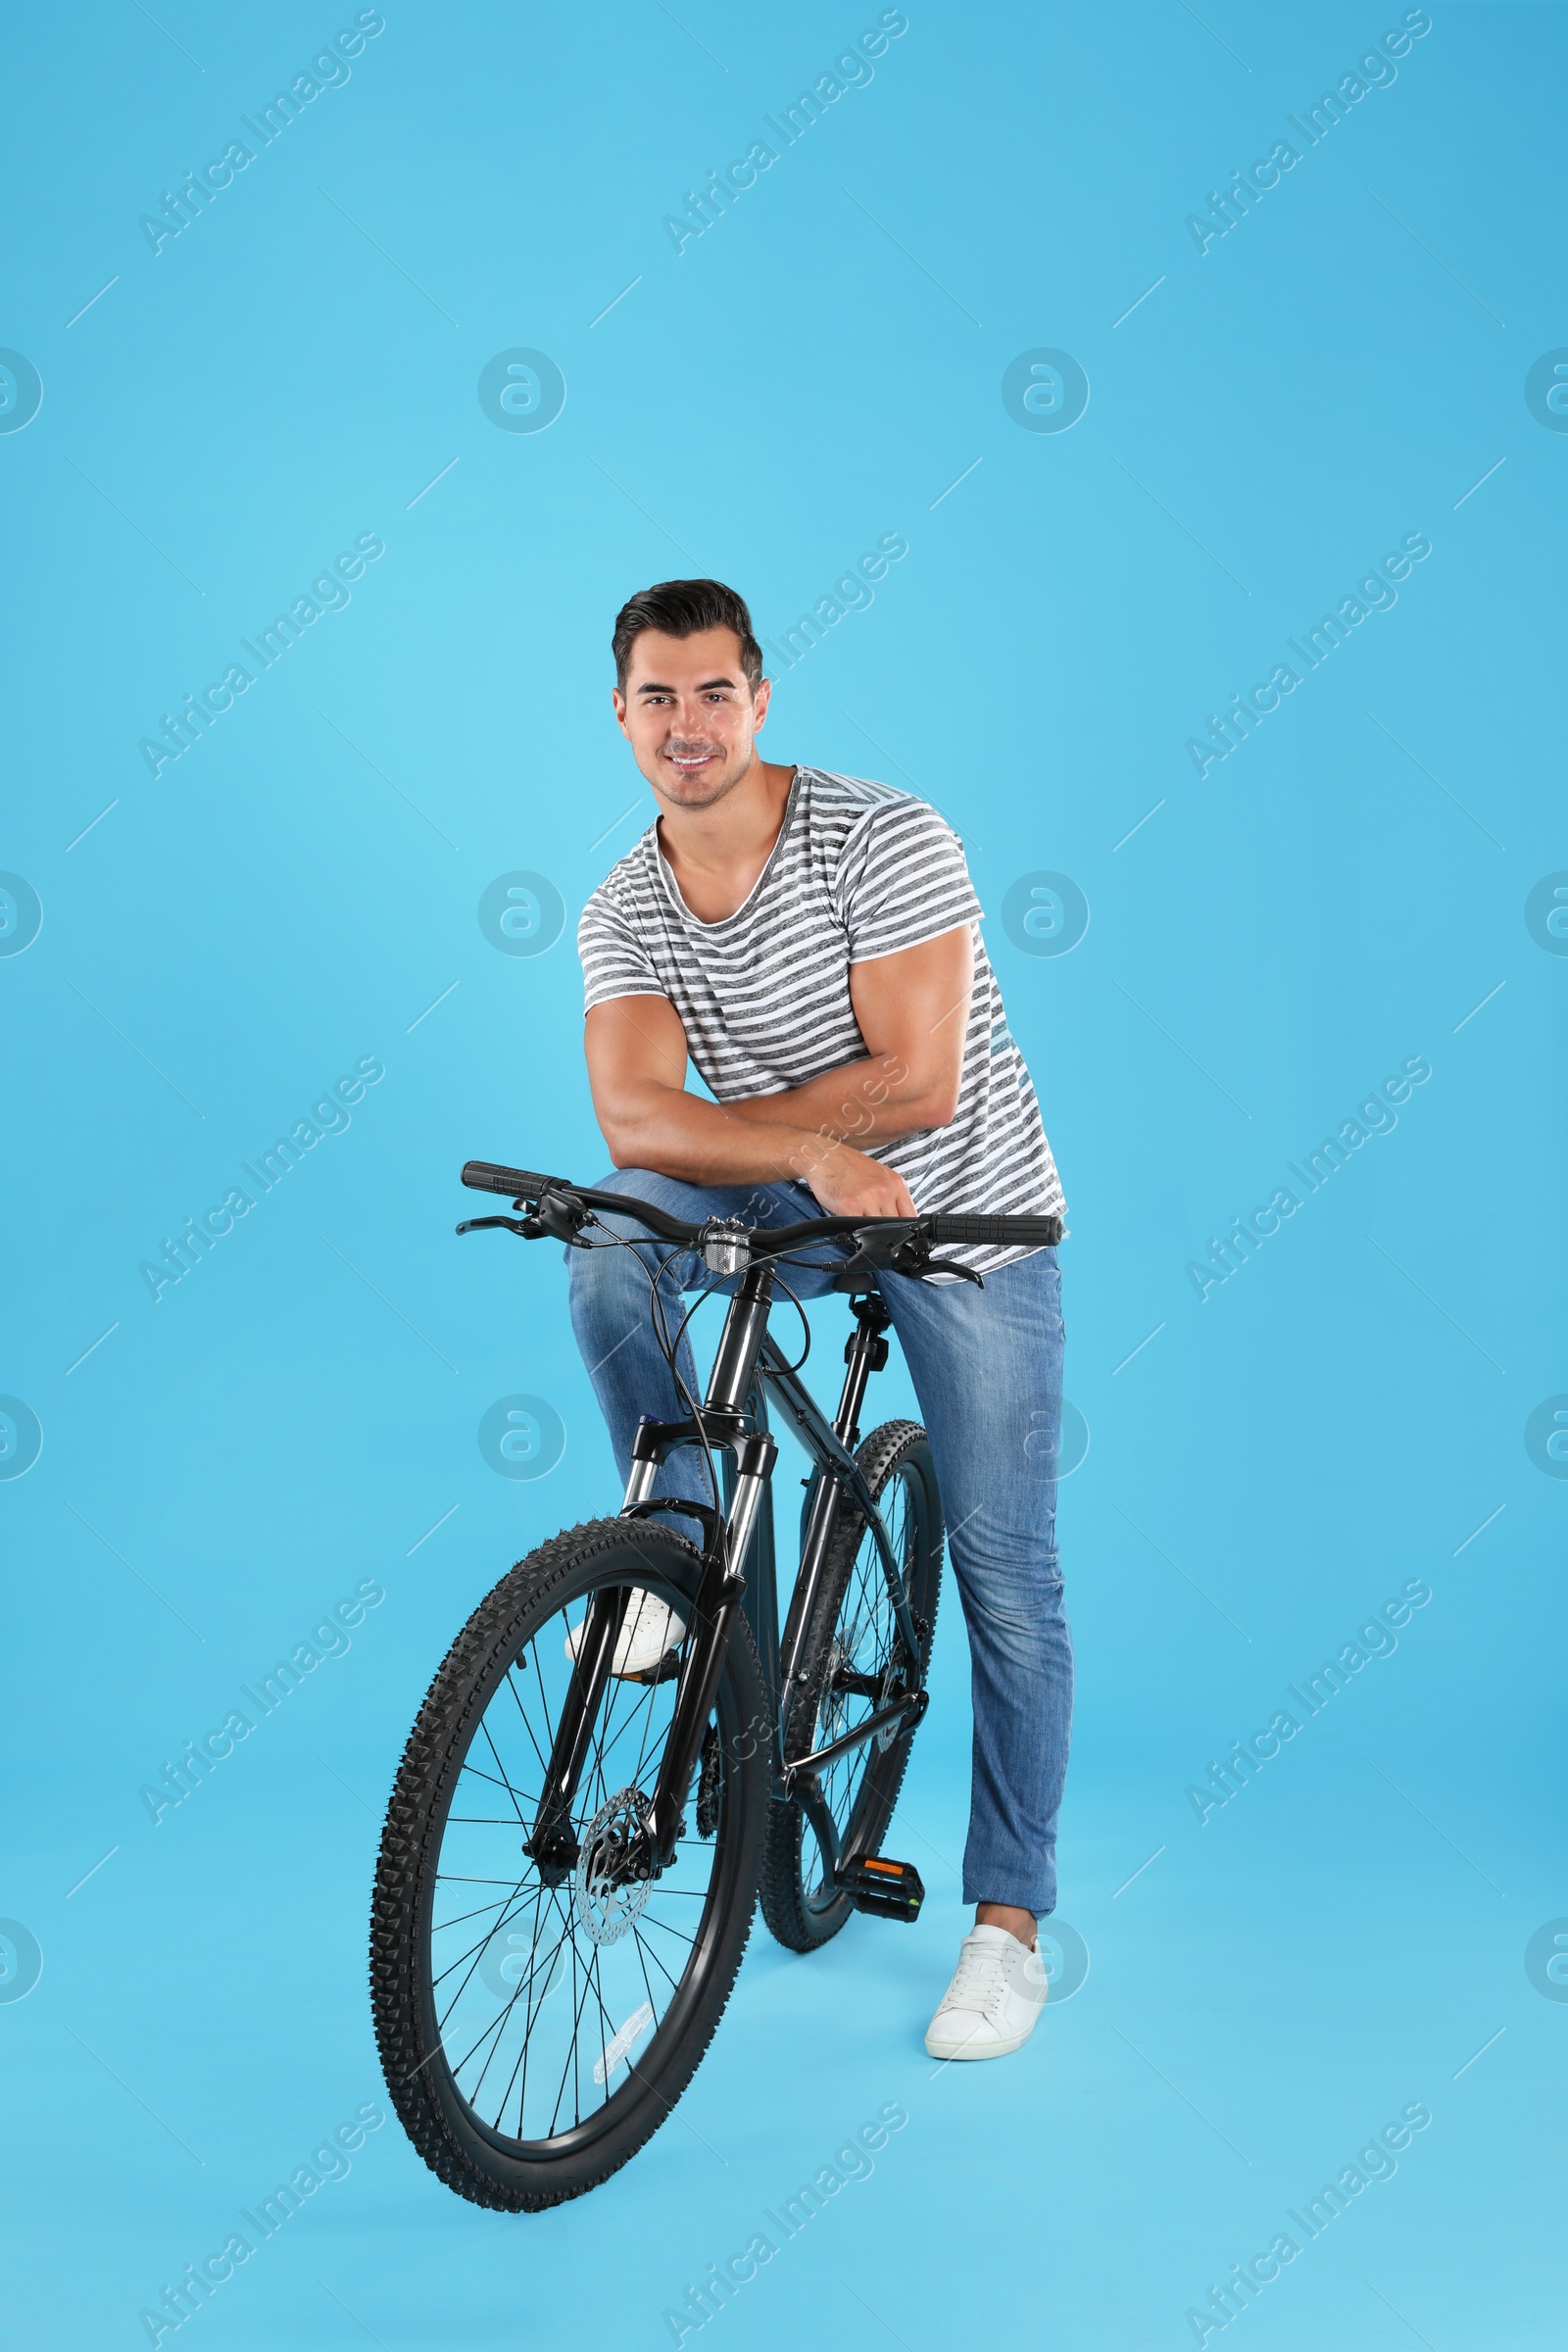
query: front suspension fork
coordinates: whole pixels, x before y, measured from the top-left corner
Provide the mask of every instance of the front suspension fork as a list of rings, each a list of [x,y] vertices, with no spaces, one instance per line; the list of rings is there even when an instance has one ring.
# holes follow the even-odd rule
[[[727,1522],[710,1505],[653,1497],[648,1492],[659,1459],[694,1435],[696,1423],[642,1423],[637,1434],[633,1471],[621,1516],[632,1519],[674,1509],[699,1519],[706,1531],[703,1569],[655,1793],[643,1824],[650,1869],[655,1874],[671,1861],[682,1827],[684,1807],[717,1689],[735,1616],[746,1589],[741,1567],[777,1450],[766,1433],[744,1435],[731,1415],[716,1432],[735,1455],[734,1498]],[[579,1846],[571,1829],[571,1811],[633,1587],[602,1590],[591,1596],[576,1659],[558,1722],[532,1834],[523,1846],[548,1884],[560,1885],[577,1860]],[[727,1417],[704,1414],[710,1428]]]
[[[630,1597],[629,1587],[597,1592],[591,1596],[581,1639],[563,1704],[532,1833],[522,1849],[535,1863],[546,1886],[560,1886],[576,1862],[579,1848],[571,1827],[571,1809]]]
[[[746,1588],[743,1565],[757,1513],[765,1495],[777,1450],[773,1439],[763,1432],[731,1438],[736,1466],[733,1503],[726,1524],[714,1514],[694,1614],[694,1629],[681,1669],[670,1730],[664,1745],[658,1782],[645,1826],[654,1870],[662,1870],[672,1858],[683,1824],[684,1806],[717,1690],[727,1648]]]

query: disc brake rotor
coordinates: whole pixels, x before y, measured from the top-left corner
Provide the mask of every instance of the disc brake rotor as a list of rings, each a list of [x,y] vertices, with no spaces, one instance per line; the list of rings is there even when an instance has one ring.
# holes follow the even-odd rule
[[[584,1931],[597,1945],[616,1942],[632,1928],[648,1903],[653,1882],[647,1871],[645,1825],[650,1805],[637,1788],[628,1787],[611,1796],[585,1829],[573,1879],[575,1912]]]

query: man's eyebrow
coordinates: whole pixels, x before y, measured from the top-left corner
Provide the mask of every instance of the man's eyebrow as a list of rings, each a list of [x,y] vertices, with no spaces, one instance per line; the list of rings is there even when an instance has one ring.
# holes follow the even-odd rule
[[[695,690],[701,692],[721,688],[733,688],[736,682],[727,675],[699,682]],[[637,693],[672,693],[676,690],[673,686],[656,681],[645,681],[636,688]]]

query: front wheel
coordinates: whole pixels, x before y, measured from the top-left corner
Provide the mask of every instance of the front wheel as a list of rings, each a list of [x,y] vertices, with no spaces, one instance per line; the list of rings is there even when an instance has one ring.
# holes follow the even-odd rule
[[[940,1590],[944,1533],[934,1461],[923,1428],[896,1420],[871,1431],[856,1455],[885,1524],[894,1557],[899,1562],[918,1639],[918,1656],[910,1657],[898,1626],[882,1557],[864,1515],[849,1505],[842,1510],[806,1627],[796,1683],[787,1696],[783,1725],[785,1758],[802,1758],[853,1730],[881,1704],[925,1682]],[[878,1852],[902,1785],[914,1732],[893,1727],[825,1766],[819,1780],[837,1851],[827,1854],[799,1803],[770,1803],[760,1897],[764,1918],[776,1940],[799,1952],[818,1948],[846,1926],[854,1904],[833,1879],[837,1861]],[[795,1607],[785,1634],[786,1653],[797,1635]]]
[[[593,1721],[568,1823],[557,1825],[538,1862],[528,1854],[562,1707],[576,1671],[571,1640],[594,1593],[634,1588],[655,1595],[691,1626],[702,1566],[696,1549],[662,1526],[609,1519],[569,1530],[520,1562],[473,1612],[436,1674],[399,1767],[381,1842],[373,1902],[370,1973],[376,2035],[390,2097],[416,2150],[445,2183],[483,2207],[536,2211],[586,2191],[622,2166],[656,2131],[691,2080],[724,2010],[749,1935],[760,1870],[771,1733],[755,1644],[737,1614],[673,1861],[657,1877],[630,1875],[615,1863],[637,1840],[672,1722],[679,1649],[643,1674],[610,1678]]]

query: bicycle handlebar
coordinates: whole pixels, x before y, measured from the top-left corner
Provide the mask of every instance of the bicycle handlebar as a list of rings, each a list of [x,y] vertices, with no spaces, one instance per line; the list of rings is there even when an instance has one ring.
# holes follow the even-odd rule
[[[799,1247],[812,1241],[898,1228],[940,1246],[1051,1248],[1060,1241],[1062,1230],[1060,1216],[977,1214],[931,1212],[911,1219],[825,1216],[768,1232],[774,1250]],[[509,1196],[536,1204],[547,1192],[566,1195],[590,1207],[627,1215],[667,1240],[698,1246],[705,1229],[633,1198],[577,1186],[569,1180],[474,1160],[464,1165],[461,1182],[469,1189]]]

